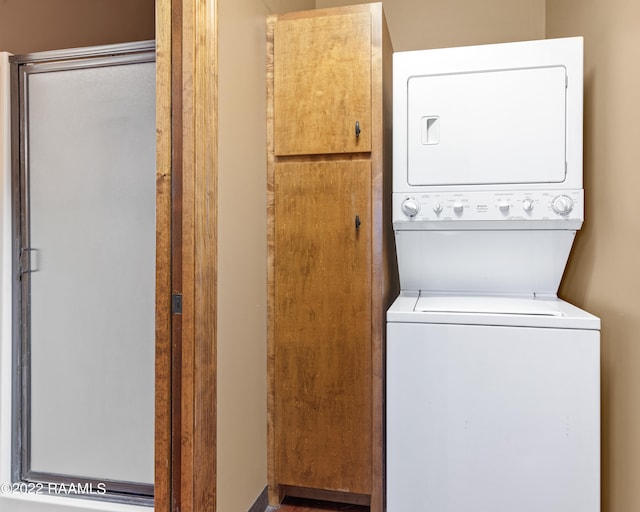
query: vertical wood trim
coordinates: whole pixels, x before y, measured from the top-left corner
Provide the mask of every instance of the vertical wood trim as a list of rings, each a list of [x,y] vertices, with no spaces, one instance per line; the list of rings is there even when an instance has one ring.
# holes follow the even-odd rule
[[[384,211],[382,204],[385,192],[383,184],[384,173],[383,146],[384,129],[382,83],[382,62],[383,58],[382,35],[382,3],[369,4],[371,16],[371,88],[372,146],[371,161],[372,229],[371,302],[372,313],[371,318],[372,414],[372,434],[371,439],[372,461],[371,499],[370,506],[371,512],[382,512],[384,508],[384,435],[383,430],[384,406],[383,401],[384,379],[384,358],[383,343],[385,327],[384,282]]]
[[[215,511],[216,491],[216,404],[215,400],[216,372],[216,306],[217,222],[216,207],[217,185],[217,87],[216,2],[212,0],[183,0],[182,23],[182,216],[182,285],[183,289],[182,340],[182,398],[181,443],[182,448],[180,512]]]
[[[183,309],[181,317],[182,325],[181,347],[180,354],[182,359],[180,380],[181,384],[180,433],[181,458],[180,463],[180,491],[179,506],[180,512],[195,512],[193,506],[194,484],[194,448],[193,444],[194,420],[194,384],[195,312],[195,243],[194,239],[195,207],[195,102],[193,86],[195,69],[194,60],[194,0],[181,0],[182,15],[181,24],[181,82],[180,86],[181,102],[181,129],[182,201],[182,244],[181,248]]]
[[[156,0],[156,7],[156,201],[156,328],[155,395],[155,466],[154,511],[159,512],[171,512],[171,507],[171,405],[171,313],[170,306],[171,284],[171,150],[172,143],[171,132],[171,42],[171,0]]]
[[[172,273],[172,291],[182,294],[182,200],[183,196],[182,133],[182,112],[183,108],[182,91],[182,17],[183,8],[181,0],[171,0],[171,7],[171,97],[171,122],[172,138],[171,142],[172,158],[172,257],[171,265]],[[172,315],[172,362],[171,385],[172,389],[171,400],[172,422],[171,451],[171,511],[176,510],[181,502],[182,462],[182,399],[181,395],[182,385],[182,315]]]
[[[195,281],[194,285],[195,303],[194,356],[194,418],[195,428],[193,436],[194,456],[194,482],[193,511],[214,511],[216,504],[216,386],[217,282],[217,6],[214,0],[195,1],[194,26],[194,82],[193,86],[194,102],[194,140],[189,142],[194,146],[195,223],[194,228]]]
[[[156,0],[157,83],[157,200],[156,371],[155,510],[163,512],[215,511],[216,502],[216,324],[217,220],[216,209],[217,185],[217,0]],[[171,293],[182,293],[183,310],[181,315],[171,315]]]
[[[384,300],[383,305],[386,311],[397,297],[400,290],[395,243],[392,220],[392,109],[393,87],[392,73],[393,63],[393,48],[385,14],[382,10],[382,46],[383,50],[382,61],[382,86],[383,145],[382,149],[383,169],[383,209],[384,259],[383,267],[384,271]],[[386,339],[386,328],[383,333]],[[382,346],[386,350],[386,343]]]
[[[275,307],[275,183],[274,100],[274,32],[277,16],[273,15],[267,18],[266,33],[266,45],[267,55],[266,70],[267,92],[267,203],[267,375],[268,383],[267,406],[267,438],[268,442],[267,471],[269,504],[279,504],[283,496],[280,487],[277,483],[276,462],[277,455],[276,444],[275,421]]]

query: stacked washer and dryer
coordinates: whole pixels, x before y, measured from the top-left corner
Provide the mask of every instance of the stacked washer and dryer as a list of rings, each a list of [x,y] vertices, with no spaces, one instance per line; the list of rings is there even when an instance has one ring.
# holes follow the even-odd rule
[[[582,225],[584,211],[582,169],[583,45],[582,38],[561,39],[394,53],[394,95],[393,218],[402,292],[387,313],[387,512],[596,512],[600,510],[600,319],[556,297],[576,232]]]

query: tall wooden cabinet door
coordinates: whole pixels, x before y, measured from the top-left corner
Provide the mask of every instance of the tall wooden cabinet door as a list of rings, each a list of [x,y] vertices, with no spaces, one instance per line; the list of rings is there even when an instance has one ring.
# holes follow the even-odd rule
[[[371,14],[367,12],[281,20],[275,23],[274,34],[274,138],[276,155],[320,154],[371,151]]]
[[[371,433],[372,429],[371,392],[371,250],[370,229],[371,193],[370,179],[371,165],[368,160],[277,163],[275,169],[275,377],[276,471],[279,484],[366,494],[371,492]]]

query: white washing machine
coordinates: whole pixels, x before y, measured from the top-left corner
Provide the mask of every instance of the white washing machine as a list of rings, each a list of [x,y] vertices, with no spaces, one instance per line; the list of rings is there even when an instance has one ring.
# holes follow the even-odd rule
[[[388,312],[387,389],[387,511],[392,512],[406,511],[487,512],[594,512],[599,510],[600,469],[599,464],[599,319],[561,300],[496,297],[402,295]]]
[[[556,297],[575,235],[583,223],[582,156],[582,38],[570,38],[472,47],[396,53],[394,57],[394,160],[393,219],[402,292],[387,313],[387,512],[596,512],[600,510],[600,319]]]

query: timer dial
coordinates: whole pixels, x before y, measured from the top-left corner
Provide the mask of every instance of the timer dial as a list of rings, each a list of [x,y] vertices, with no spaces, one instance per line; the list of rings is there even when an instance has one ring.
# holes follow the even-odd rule
[[[411,198],[406,198],[403,202],[401,206],[401,210],[406,216],[411,218],[418,214],[420,210],[420,205],[415,199]]]
[[[573,201],[569,196],[561,195],[554,198],[552,204],[552,208],[554,212],[560,215],[565,216],[571,212],[573,208]]]

